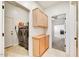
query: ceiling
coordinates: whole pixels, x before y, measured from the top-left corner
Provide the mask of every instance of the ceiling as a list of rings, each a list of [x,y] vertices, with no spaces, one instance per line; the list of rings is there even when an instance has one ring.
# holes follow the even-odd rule
[[[42,8],[46,9],[47,8],[55,5],[62,2],[66,2],[64,1],[36,1],[36,3],[38,3]]]
[[[23,6],[19,4],[14,1],[5,1],[5,3],[9,3],[15,6],[19,7],[28,11],[30,11],[28,9]]]

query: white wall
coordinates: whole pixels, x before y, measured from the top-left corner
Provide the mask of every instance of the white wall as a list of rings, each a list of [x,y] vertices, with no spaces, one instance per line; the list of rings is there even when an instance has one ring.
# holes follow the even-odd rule
[[[44,11],[43,8],[42,8],[37,4],[35,2],[29,1],[24,2],[26,1],[15,1],[18,3],[22,5],[30,10],[30,14],[29,19],[30,17],[29,22],[29,55],[32,56],[33,56],[33,44],[32,40],[33,42],[32,37],[36,35],[43,34],[44,33],[44,29],[38,28],[36,28],[32,27],[32,20],[33,22],[32,14],[32,10],[36,8],[40,8],[43,12]]]
[[[6,16],[12,17],[16,19],[17,20],[14,20],[15,25],[17,25],[18,21],[23,21],[25,25],[26,25],[26,24],[29,20],[29,11],[17,6],[18,5],[9,4],[11,3],[6,3],[5,8],[6,6],[5,13],[6,11]]]
[[[67,2],[63,2],[65,3],[60,3],[49,8],[48,8],[45,10],[47,15],[48,15],[48,21],[49,19],[48,24],[49,27],[48,28],[47,34],[51,35],[50,36],[49,40],[50,39],[49,43],[50,41],[49,45],[51,45],[48,47],[52,48],[52,31],[51,33],[52,29],[52,20],[54,20],[50,17],[58,15],[65,13],[66,15],[66,27],[67,25],[66,30],[66,37],[67,35],[66,40],[66,53],[69,57],[69,35],[68,37],[69,33],[68,34],[69,30],[69,26],[68,28],[69,22],[68,24],[69,16],[69,3]]]

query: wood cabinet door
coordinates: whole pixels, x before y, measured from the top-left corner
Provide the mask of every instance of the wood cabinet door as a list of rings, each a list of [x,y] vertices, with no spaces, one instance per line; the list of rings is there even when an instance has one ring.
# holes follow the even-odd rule
[[[37,15],[38,11],[37,10],[33,10],[32,17],[33,15],[32,19],[33,17],[33,26],[36,26],[37,22]]]
[[[48,17],[39,9],[34,9],[33,12],[33,26],[38,27],[47,27],[48,23]]]
[[[44,37],[40,39],[40,55],[42,55],[45,50],[45,37]]]
[[[38,23],[37,21],[38,25],[39,26],[43,26],[43,15],[41,11],[39,9],[38,14],[38,18],[37,16],[38,19]]]
[[[42,14],[42,26],[45,27],[45,16],[46,15]]]
[[[39,45],[39,40],[37,39],[33,39],[33,56],[40,56],[40,55],[39,48],[40,50]]]
[[[43,27],[47,27],[48,23],[48,21],[46,20],[48,20],[47,16],[43,13],[42,14],[42,18],[41,16],[42,20],[41,18],[42,24]]]
[[[45,48],[47,49],[49,46],[49,36],[46,36],[46,41]]]
[[[48,18],[45,14],[45,26],[48,27]]]

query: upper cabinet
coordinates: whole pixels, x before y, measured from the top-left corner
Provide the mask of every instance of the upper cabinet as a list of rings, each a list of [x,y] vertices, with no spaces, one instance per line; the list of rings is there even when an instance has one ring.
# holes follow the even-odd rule
[[[48,26],[48,16],[39,9],[37,8],[33,10],[33,26],[36,27],[47,28]]]

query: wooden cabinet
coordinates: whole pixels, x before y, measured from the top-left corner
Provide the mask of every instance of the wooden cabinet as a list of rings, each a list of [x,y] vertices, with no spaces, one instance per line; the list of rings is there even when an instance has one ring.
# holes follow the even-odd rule
[[[34,37],[33,38],[33,56],[42,56],[43,54],[47,49],[49,45],[48,42],[49,42],[48,39],[48,35],[39,35]]]
[[[33,25],[34,27],[38,27],[47,28],[48,26],[48,16],[39,9],[37,8],[33,10]]]
[[[39,56],[40,55],[39,50],[40,46],[39,48],[39,39],[38,41],[35,37],[33,40],[33,55],[35,56]]]
[[[39,45],[40,49],[40,55],[43,54],[44,50],[45,52],[45,37],[41,37],[39,43],[40,41],[40,47]]]
[[[46,38],[46,43],[45,48],[47,49],[49,46],[49,36],[48,35],[44,38]]]

